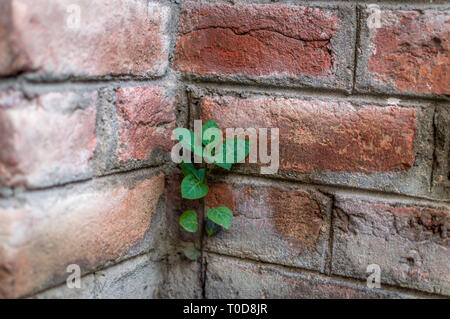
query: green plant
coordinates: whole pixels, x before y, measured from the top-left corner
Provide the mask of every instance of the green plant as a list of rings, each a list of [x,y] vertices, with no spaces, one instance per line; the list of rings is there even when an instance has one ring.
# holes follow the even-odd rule
[[[233,218],[233,212],[226,206],[210,208],[205,212],[205,203],[204,198],[208,194],[209,188],[207,184],[208,178],[212,173],[213,169],[217,166],[229,171],[233,164],[243,161],[249,154],[251,143],[245,139],[239,138],[228,139],[222,142],[222,134],[216,123],[212,119],[204,124],[202,128],[201,137],[195,134],[193,131],[182,128],[175,129],[175,133],[183,147],[202,159],[198,169],[194,164],[182,161],[181,168],[184,175],[181,185],[181,193],[183,198],[191,200],[203,198],[203,206],[202,213],[200,217],[204,222],[204,230],[208,237],[215,235],[221,228],[230,229]],[[189,232],[197,232],[199,228],[198,216],[195,210],[187,210],[180,217],[179,222],[182,228]],[[184,249],[185,256],[193,260],[197,260],[200,255],[199,251],[193,246],[189,246]]]

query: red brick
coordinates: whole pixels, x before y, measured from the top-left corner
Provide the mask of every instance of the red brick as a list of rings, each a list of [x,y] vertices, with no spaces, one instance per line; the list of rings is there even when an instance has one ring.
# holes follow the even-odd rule
[[[92,176],[92,160],[97,141],[95,128],[97,93],[93,92],[78,93],[72,92],[54,92],[42,94],[32,98],[28,98],[18,91],[5,91],[0,94],[0,144],[2,151],[0,155],[0,185],[7,186],[23,185],[28,186],[46,186],[84,178]]]
[[[155,149],[160,148],[169,153],[174,142],[171,139],[171,133],[175,126],[175,110],[173,97],[170,97],[163,87],[138,87],[122,88],[117,90],[117,97],[116,108],[119,119],[119,146],[116,152],[120,162],[126,162],[132,160],[143,160],[149,157]]]
[[[297,271],[279,266],[251,262],[240,259],[229,258],[208,253],[207,260],[206,297],[214,299],[248,298],[253,299],[278,298],[301,299],[323,299],[327,298],[338,299],[363,299],[402,298],[412,298],[410,295],[377,289],[368,289],[364,283],[345,282],[319,275]]]
[[[335,211],[332,272],[339,275],[361,278],[367,278],[366,269],[369,264],[378,264],[381,269],[381,283],[411,288],[439,294],[450,295],[450,243],[448,232],[450,225],[450,208],[446,206],[434,206],[422,204],[376,199],[352,195],[337,195],[335,203]]]
[[[98,1],[82,0],[41,0],[37,6],[35,0],[4,0],[2,4],[2,23],[0,23],[0,48],[5,49],[0,52],[0,75],[7,75],[23,72],[29,72],[54,76],[96,76],[117,75],[158,76],[163,75],[168,63],[168,38],[164,33],[169,17],[169,7],[158,4],[134,0],[124,2],[119,0],[102,0]],[[73,15],[69,9],[74,5],[80,7],[80,28],[73,28],[70,23]]]
[[[449,68],[450,62],[450,15],[448,11],[428,10],[419,11],[381,10],[381,17],[382,27],[368,31],[364,34],[363,43],[365,43],[364,53],[366,61],[362,75],[358,81],[367,79],[370,86],[394,90],[400,92],[431,94],[450,94],[450,72]]]
[[[84,274],[111,261],[148,249],[149,244],[145,239],[157,209],[157,205],[164,188],[164,175],[160,174],[151,178],[134,182],[121,176],[107,182],[100,180],[67,188],[32,193],[13,205],[5,201],[0,203],[0,297],[17,297],[26,295],[52,285],[65,281],[68,275],[65,268],[71,264],[78,264]]]
[[[251,97],[243,99],[226,96],[224,97],[208,97],[201,100],[202,119],[206,121],[213,118],[221,128],[276,127],[280,129],[280,169],[302,173],[312,173],[316,171],[339,171],[368,173],[379,172],[389,172],[406,170],[412,166],[415,160],[413,142],[416,131],[416,109],[408,107],[366,105],[358,106],[346,101],[303,100],[292,98]]]
[[[333,76],[335,64],[335,49],[331,42],[337,35],[341,22],[335,10],[286,5],[246,5],[242,4],[232,5],[217,3],[212,4],[189,2],[182,7],[179,31],[180,36],[177,42],[175,66],[176,70],[203,75],[218,75],[222,76],[243,75],[251,78],[286,75],[290,77],[297,78],[304,75],[314,77],[328,77]]]
[[[322,271],[324,267],[329,227],[329,212],[330,200],[318,191],[291,187],[281,186],[274,183],[264,183],[251,180],[246,182],[240,181],[219,182],[212,185],[206,198],[206,206],[211,208],[223,206],[227,206],[233,211],[234,219],[230,230],[223,230],[216,236],[208,239],[206,246],[208,250],[224,254],[250,258],[269,262],[300,267]]]

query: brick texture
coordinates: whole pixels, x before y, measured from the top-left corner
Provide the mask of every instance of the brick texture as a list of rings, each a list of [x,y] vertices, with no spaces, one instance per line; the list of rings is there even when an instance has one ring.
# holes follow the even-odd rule
[[[166,153],[170,152],[173,144],[171,140],[171,133],[175,126],[175,110],[173,97],[170,97],[163,87],[158,86],[156,87],[139,87],[121,88],[116,91],[117,97],[116,110],[119,121],[118,146],[116,152],[119,162],[125,162],[135,160],[144,160],[151,156],[153,151],[157,148],[162,149]]]
[[[359,107],[348,102],[314,100],[303,100],[292,98],[255,97],[244,99],[230,97],[202,98],[201,105],[202,117],[204,121],[214,118],[220,127],[265,128],[276,127],[280,129],[280,169],[304,173],[311,173],[315,171],[340,171],[368,173],[401,171],[406,170],[414,164],[415,156],[413,141],[417,127],[415,109],[390,106],[363,105]]]
[[[159,200],[164,188],[164,176],[160,174],[148,179],[139,176],[138,181],[128,177],[115,177],[58,190],[52,190],[25,194],[23,199],[18,199],[14,206],[5,205],[4,201],[0,203],[0,297],[19,297],[64,281],[67,277],[66,267],[71,264],[78,264],[84,273],[97,268],[111,261],[146,250],[152,242],[151,224],[156,214]]]
[[[349,1],[97,0],[0,0],[0,298],[360,298],[450,297],[450,253],[448,233],[450,225],[450,103],[449,49],[450,11],[444,0],[381,1],[374,5],[365,0]],[[259,162],[234,164],[230,173],[217,166],[208,180],[209,192],[204,200],[184,200],[181,195],[182,170],[170,158],[174,127],[193,128],[196,119],[213,120],[222,128],[256,128],[260,138],[262,129],[269,129],[268,162],[256,141]],[[180,215],[191,208],[197,212],[228,205],[234,216],[230,230],[222,229],[214,237],[185,231],[179,224]],[[74,291],[66,286],[68,264],[80,265],[83,289]],[[367,288],[368,266],[376,263],[381,269],[381,289]],[[270,170],[276,166],[270,128],[279,128],[279,170]],[[193,261],[184,256],[183,248],[192,245],[203,249],[202,260]],[[200,230],[205,220],[199,217]]]
[[[216,182],[211,188],[206,199],[206,205],[211,208],[225,206],[233,210],[234,218],[233,224],[230,230],[222,230],[217,236],[210,238],[206,241],[206,249],[223,254],[231,255],[280,264],[296,266],[320,271],[324,270],[327,245],[329,235],[330,199],[318,191],[305,189],[288,187],[284,188],[274,183],[269,184],[251,180],[244,182]]]
[[[157,76],[163,75],[168,65],[168,40],[165,30],[170,17],[169,7],[157,3],[135,0],[126,1],[114,0],[91,1],[87,0],[63,0],[59,1],[43,0],[37,6],[34,0],[5,0],[2,4],[2,21],[0,25],[0,48],[5,49],[0,52],[0,75],[8,75],[27,72],[54,77],[88,76],[95,77],[114,75]]]
[[[2,150],[0,154],[0,186],[20,186],[41,187],[90,177],[93,173],[92,162],[97,141],[95,124],[97,92],[54,92],[42,94],[30,98],[18,91],[2,91],[0,95],[0,146]]]
[[[343,17],[351,18],[351,11],[341,15],[337,9],[316,8],[287,5],[246,5],[242,4],[230,5],[219,3],[209,4],[205,3],[187,2],[182,9],[176,52],[175,69],[183,72],[222,77],[240,76],[251,79],[266,78],[274,78],[303,79],[304,84],[323,85],[337,82],[339,89],[348,86],[347,75],[337,81],[336,74],[343,75],[343,69],[348,68],[350,63],[339,44],[346,25]],[[351,52],[351,45],[347,49]]]
[[[335,209],[335,220],[332,273],[353,277],[367,278],[366,269],[369,264],[377,264],[381,267],[382,283],[411,288],[439,294],[450,295],[450,255],[448,230],[450,226],[450,208],[393,202],[342,195],[336,196]]]
[[[366,91],[371,90],[400,93],[446,95],[450,94],[450,74],[449,70],[450,58],[450,44],[449,40],[450,28],[450,15],[448,11],[430,10],[380,10],[379,28],[369,28],[367,21],[371,19],[369,14],[370,10],[366,10],[362,22],[363,32],[361,36],[362,48],[358,73],[357,86]]]
[[[81,278],[81,289],[70,289],[64,284],[33,296],[36,299],[116,299],[120,298],[139,299],[150,299],[157,298],[164,275],[166,265],[164,263],[152,260],[150,255],[143,255],[123,262],[106,269],[95,272]]]
[[[433,187],[441,187],[446,189],[445,198],[450,198],[450,132],[448,129],[450,126],[450,105],[446,104],[442,104],[437,109],[434,120],[435,126],[435,136],[436,140],[435,153],[436,161],[433,174]]]
[[[414,106],[386,104],[347,100],[307,97],[302,98],[248,94],[244,98],[233,95],[207,95],[203,91],[193,93],[200,98],[193,103],[199,118],[206,121],[212,118],[223,128],[279,128],[279,146],[280,162],[278,176],[310,182],[323,183],[394,192],[411,195],[417,195],[432,198],[442,198],[437,189],[430,190],[430,177],[432,170],[433,109]],[[248,164],[234,167],[237,171],[259,175],[261,165]]]
[[[320,298],[343,299],[367,299],[396,298],[410,298],[411,296],[403,294],[375,289],[367,289],[364,284],[359,284],[344,282],[312,274],[293,271],[277,266],[259,264],[237,259],[232,259],[216,255],[208,254],[207,259],[208,263],[206,285],[206,298],[248,298],[252,299],[269,298],[309,299]]]

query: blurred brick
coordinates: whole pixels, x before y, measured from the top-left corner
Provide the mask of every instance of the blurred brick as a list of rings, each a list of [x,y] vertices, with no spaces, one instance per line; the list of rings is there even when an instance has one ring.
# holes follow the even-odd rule
[[[97,141],[95,124],[96,114],[97,92],[91,92],[78,93],[72,92],[55,92],[42,94],[29,98],[17,91],[5,91],[0,93],[0,146],[2,150],[0,154],[0,185],[8,187],[22,185],[33,187],[47,186],[87,178],[93,175],[91,162],[93,158]]]
[[[133,87],[121,88],[116,91],[117,95],[116,109],[119,120],[119,144],[116,152],[119,162],[124,162],[136,160],[144,160],[150,157],[157,148],[161,149],[166,153],[170,153],[173,143],[171,139],[172,131],[175,127],[175,108],[173,98],[169,94],[162,86],[148,87]]]
[[[97,272],[88,275],[81,278],[81,289],[69,289],[66,284],[47,290],[32,297],[34,299],[149,299],[156,298],[159,292],[160,285],[164,277],[165,267],[164,263],[152,261],[149,255],[142,255]]]
[[[151,178],[140,175],[136,177],[124,175],[111,177],[60,189],[55,189],[24,194],[22,198],[0,201],[0,297],[20,297],[65,281],[68,276],[65,268],[71,264],[78,264],[84,274],[108,263],[149,249],[153,237],[159,235],[152,232],[152,221],[156,216],[157,206],[164,188],[164,175],[160,174]]]
[[[93,77],[115,75],[160,76],[164,74],[168,64],[168,37],[165,30],[170,19],[170,10],[168,6],[153,2],[134,0],[127,1],[113,0],[99,0],[95,1],[85,0],[40,0],[38,6],[34,0],[4,0],[1,6],[0,41],[0,66],[0,75],[11,75],[23,72],[27,72],[54,77],[84,76]],[[79,16],[79,26],[76,24]]]

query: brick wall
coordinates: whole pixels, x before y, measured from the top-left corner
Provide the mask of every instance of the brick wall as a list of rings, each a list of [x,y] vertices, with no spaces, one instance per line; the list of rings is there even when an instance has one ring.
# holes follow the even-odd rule
[[[450,296],[450,187],[449,172],[450,132],[450,7],[443,1],[279,1],[59,0],[5,0],[0,3],[0,297],[137,298],[267,297],[284,298],[406,298]],[[239,164],[228,174],[217,172],[205,206],[228,205],[235,214],[232,228],[206,240],[179,229],[178,217],[186,208],[202,209],[202,203],[180,199],[180,172],[170,160],[172,128],[191,126],[194,119],[213,119],[222,127],[280,128],[280,170],[274,175],[260,175],[258,164]],[[182,257],[181,250],[186,244],[205,240],[203,267]],[[82,289],[69,289],[65,283],[71,263],[81,266]],[[369,264],[380,265],[382,288],[367,288],[367,268]]]

